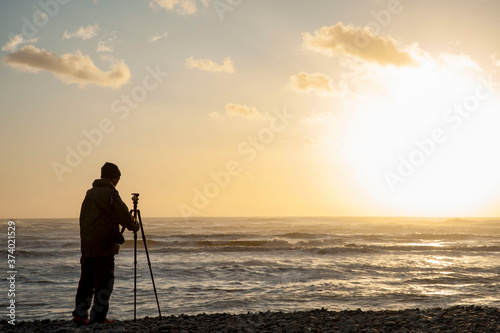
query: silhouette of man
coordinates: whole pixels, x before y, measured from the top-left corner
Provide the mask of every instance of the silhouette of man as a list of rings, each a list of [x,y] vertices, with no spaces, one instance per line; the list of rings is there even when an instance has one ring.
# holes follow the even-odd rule
[[[114,255],[119,253],[120,246],[124,241],[119,229],[119,225],[135,232],[139,230],[139,224],[131,215],[126,205],[121,199],[115,187],[120,180],[121,172],[115,164],[107,162],[101,167],[101,179],[96,179],[88,191],[82,204],[79,221],[80,227],[81,249],[81,273],[76,296],[76,304],[73,313],[74,321],[78,324],[101,323],[109,322],[106,317],[109,307],[109,299],[113,290],[114,278]],[[92,296],[94,300],[89,320],[88,311],[91,305]]]

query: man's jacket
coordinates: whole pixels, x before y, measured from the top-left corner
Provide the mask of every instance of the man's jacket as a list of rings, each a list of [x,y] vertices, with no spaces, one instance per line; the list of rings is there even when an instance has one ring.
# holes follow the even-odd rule
[[[126,205],[121,199],[118,192],[112,183],[103,179],[98,179],[93,182],[92,187],[87,192],[81,208],[80,219],[81,252],[83,257],[97,257],[119,254],[119,245],[117,241],[120,233],[120,224],[129,230],[136,231],[140,228],[138,222],[133,219]]]

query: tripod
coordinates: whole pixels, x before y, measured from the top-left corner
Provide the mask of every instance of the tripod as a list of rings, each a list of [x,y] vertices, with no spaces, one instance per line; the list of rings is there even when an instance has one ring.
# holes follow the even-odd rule
[[[143,241],[151,278],[155,296],[159,314],[159,318],[161,319],[161,312],[154,280],[152,268],[150,260],[146,241],[146,237],[144,231],[140,210],[137,209],[139,193],[132,193],[133,208],[130,212],[134,217],[135,220],[139,222]],[[137,282],[137,232],[134,232],[134,323],[136,320],[136,316]],[[122,228],[122,234],[123,232],[125,228]]]

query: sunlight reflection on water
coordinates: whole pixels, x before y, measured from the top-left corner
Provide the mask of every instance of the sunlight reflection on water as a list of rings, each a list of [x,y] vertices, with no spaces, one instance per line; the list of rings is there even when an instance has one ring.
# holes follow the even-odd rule
[[[478,305],[500,306],[497,296],[499,291],[500,245],[495,235],[500,234],[500,223],[490,222],[471,228],[471,221],[464,227],[430,224],[438,222],[413,219],[395,219],[388,222],[382,219],[342,218],[203,219],[188,221],[166,218],[162,219],[145,219],[149,242],[149,252],[162,311],[166,314],[189,314],[221,312],[240,313],[264,311],[291,311],[325,307],[334,310],[359,308],[366,309],[398,309],[410,307],[442,307],[473,302]],[[69,319],[80,272],[79,255],[78,221],[68,220],[19,222],[19,264],[22,268],[19,278],[19,319],[45,319],[50,312],[52,318]],[[133,307],[133,243],[129,239],[116,258],[116,279],[109,316],[119,319],[130,318]],[[138,317],[154,316],[157,312],[144,250],[140,246],[138,260]],[[45,232],[51,234],[50,247],[43,241]],[[57,233],[51,232],[55,224]]]

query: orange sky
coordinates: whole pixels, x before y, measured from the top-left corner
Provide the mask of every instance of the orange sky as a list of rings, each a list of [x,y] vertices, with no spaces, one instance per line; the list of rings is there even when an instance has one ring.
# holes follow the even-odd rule
[[[500,139],[499,87],[500,41],[496,38],[498,3],[494,1],[363,1],[241,1],[201,0],[101,1],[85,2],[48,0],[39,2],[21,1],[0,3],[1,52],[0,83],[0,147],[3,157],[0,166],[0,216],[4,218],[43,217],[77,217],[84,194],[107,160],[119,165],[123,176],[117,188],[130,206],[130,192],[141,192],[140,203],[145,216],[499,216],[500,156],[496,153]]]

